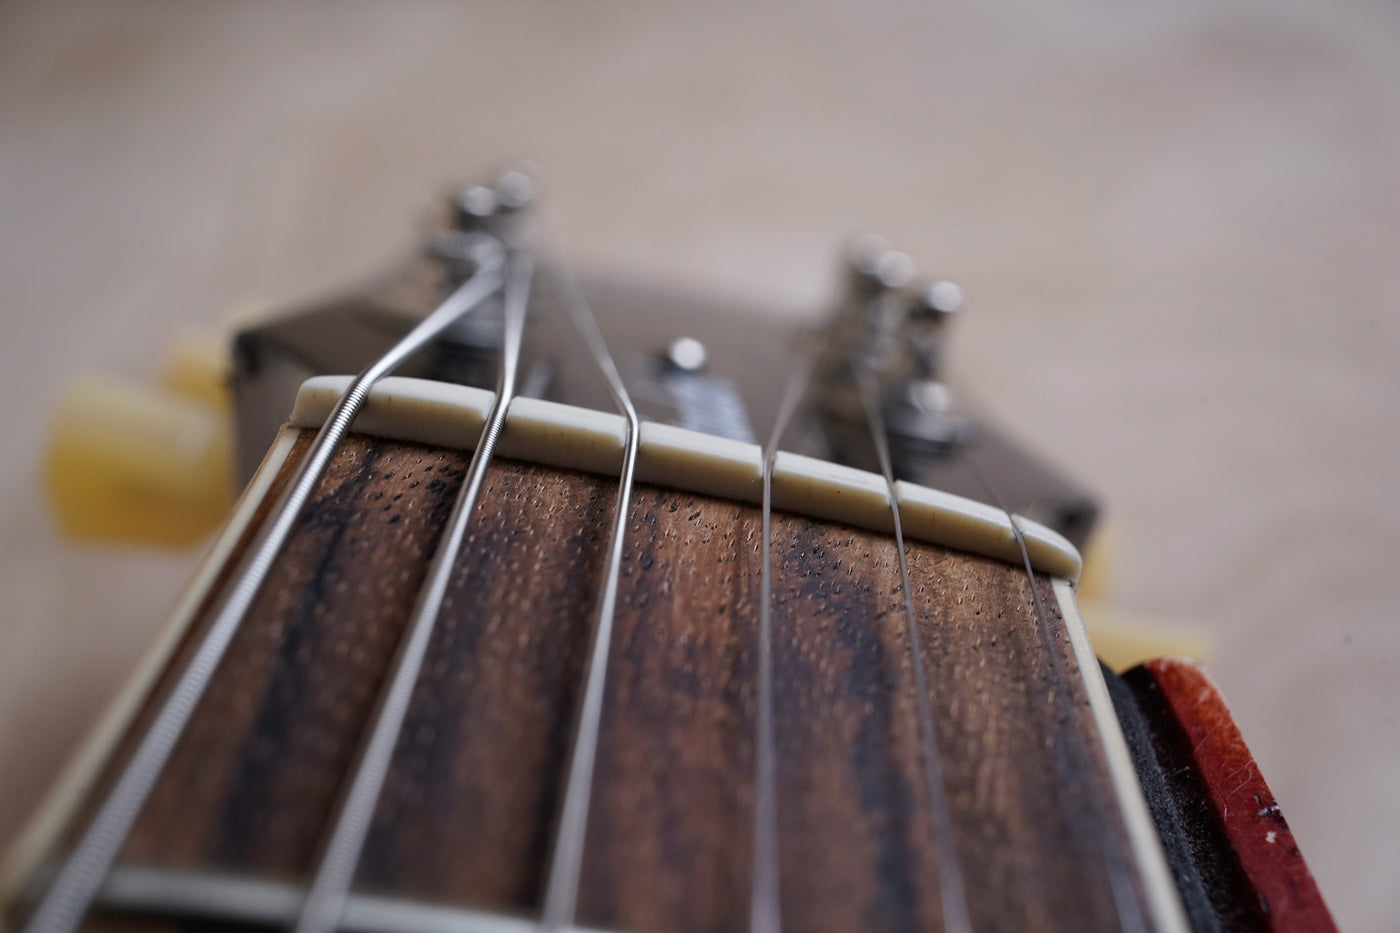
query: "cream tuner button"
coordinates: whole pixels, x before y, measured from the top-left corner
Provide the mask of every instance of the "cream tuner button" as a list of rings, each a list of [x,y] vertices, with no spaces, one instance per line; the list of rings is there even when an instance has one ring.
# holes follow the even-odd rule
[[[200,377],[201,367],[194,358],[173,361],[170,382],[181,385],[188,396],[100,378],[85,378],[70,385],[59,401],[52,426],[45,469],[46,488],[60,526],[65,533],[77,539],[175,546],[197,544],[223,520],[233,499],[233,430],[226,404],[216,404],[213,388]]]

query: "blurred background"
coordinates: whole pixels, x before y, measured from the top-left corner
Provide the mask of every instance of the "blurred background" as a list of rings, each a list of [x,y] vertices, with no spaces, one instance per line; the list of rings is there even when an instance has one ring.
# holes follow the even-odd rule
[[[1210,632],[1213,669],[1343,928],[1391,931],[1399,914],[1400,648],[1394,563],[1400,523],[1400,7],[1384,2],[1095,2],[523,3],[279,3],[11,2],[0,5],[0,384],[5,400],[0,484],[0,847],[12,838],[66,755],[143,649],[198,554],[76,545],[62,540],[40,494],[43,450],[56,398],[73,376],[97,372],[149,379],[173,336],[217,328],[233,308],[290,304],[354,282],[405,252],[414,216],[452,181],[477,179],[522,156],[540,166],[547,184],[541,207],[553,238],[586,270],[794,315],[817,315],[834,289],[836,250],[851,233],[875,230],[968,291],[971,305],[954,338],[953,372],[998,419],[1096,489],[1107,503],[1109,602],[1128,613]]]

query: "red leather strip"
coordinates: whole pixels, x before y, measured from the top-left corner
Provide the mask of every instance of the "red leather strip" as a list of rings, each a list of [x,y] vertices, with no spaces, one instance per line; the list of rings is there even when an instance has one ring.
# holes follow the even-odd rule
[[[1275,799],[1254,760],[1219,691],[1198,664],[1186,660],[1162,659],[1142,665],[1156,682],[1167,705],[1186,736],[1189,755],[1244,872],[1258,898],[1260,908],[1270,929],[1279,933],[1323,933],[1337,928]]]

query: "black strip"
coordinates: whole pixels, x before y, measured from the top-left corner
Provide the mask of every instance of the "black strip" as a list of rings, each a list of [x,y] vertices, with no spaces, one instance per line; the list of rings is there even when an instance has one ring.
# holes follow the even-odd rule
[[[1151,737],[1152,747],[1168,792],[1176,805],[1178,829],[1187,846],[1221,929],[1230,933],[1272,930],[1267,904],[1262,903],[1242,866],[1208,790],[1195,765],[1191,740],[1168,704],[1153,674],[1140,666],[1125,673],[1121,682],[1131,693]]]
[[[1222,925],[1203,882],[1183,821],[1177,799],[1173,795],[1154,748],[1152,733],[1131,688],[1101,661],[1100,666],[1141,786],[1184,906],[1188,921],[1196,933],[1221,933]]]

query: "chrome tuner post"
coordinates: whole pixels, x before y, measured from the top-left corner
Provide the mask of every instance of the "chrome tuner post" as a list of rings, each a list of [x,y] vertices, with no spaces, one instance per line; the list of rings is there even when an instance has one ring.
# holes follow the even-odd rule
[[[444,288],[452,288],[473,271],[477,260],[471,253],[474,242],[478,244],[483,236],[493,238],[509,248],[515,248],[520,244],[526,212],[533,200],[535,184],[529,174],[522,169],[510,169],[500,175],[494,186],[472,184],[454,191],[449,198],[448,215],[443,224],[429,237],[428,248],[430,256],[442,264],[445,278]]]
[[[501,174],[493,185],[471,184],[453,191],[448,199],[446,215],[426,239],[427,258],[434,269],[437,293],[444,297],[468,279],[478,268],[486,250],[516,250],[522,245],[529,207],[533,199],[534,182],[524,170],[510,169]],[[478,312],[455,323],[443,336],[443,345],[433,352],[460,358],[448,362],[446,369],[464,369],[472,374],[462,380],[470,382],[487,381],[500,348],[501,326],[501,300],[499,294],[484,304]]]
[[[875,384],[896,471],[903,475],[916,475],[931,462],[954,453],[973,436],[973,422],[958,411],[952,391],[943,378],[947,324],[963,307],[963,291],[951,281],[917,281],[912,261],[876,236],[864,236],[851,243],[846,258],[848,273],[846,292],[822,342],[817,372],[817,412],[833,457],[853,465],[871,469],[874,455],[870,445],[868,415],[862,395],[862,382]]]

